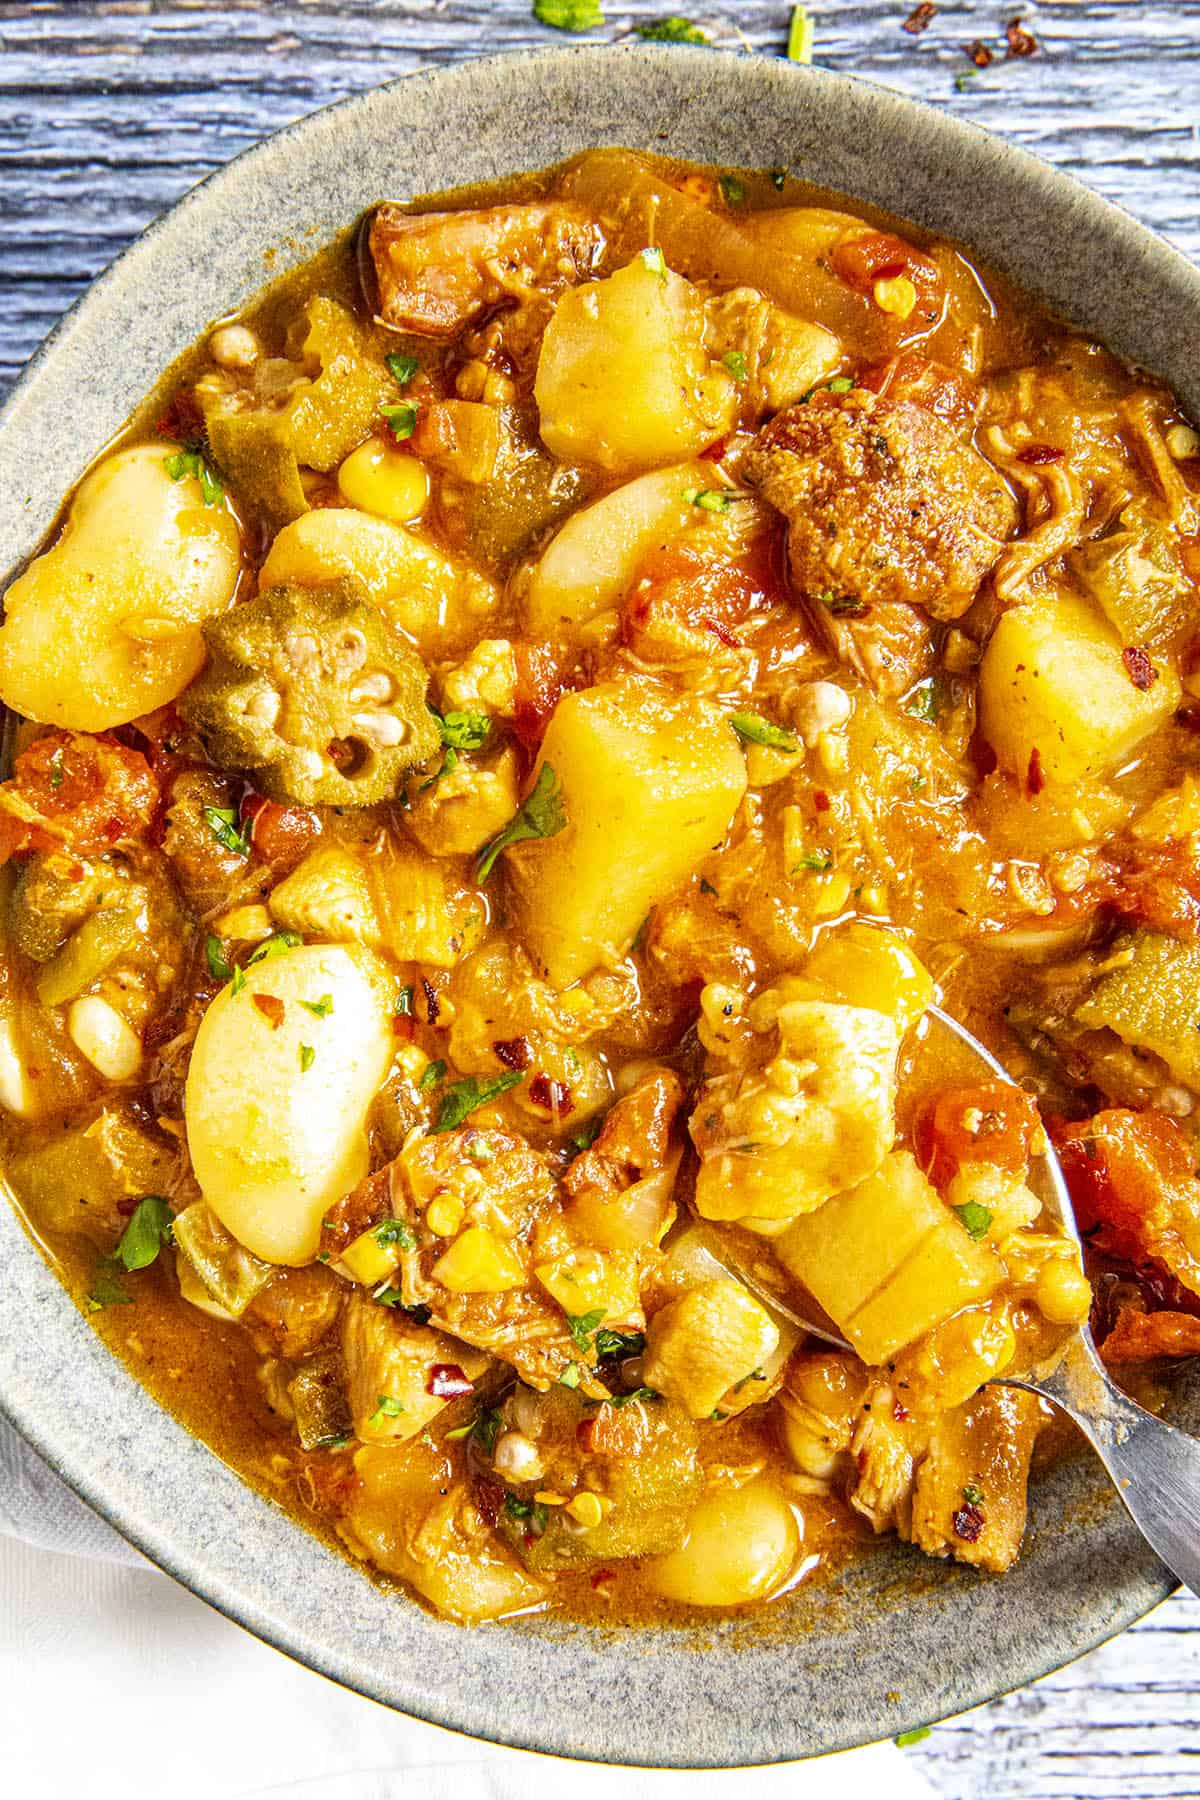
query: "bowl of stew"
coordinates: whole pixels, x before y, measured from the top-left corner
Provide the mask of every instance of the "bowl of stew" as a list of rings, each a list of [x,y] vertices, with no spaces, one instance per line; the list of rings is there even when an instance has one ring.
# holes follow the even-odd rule
[[[500,1742],[615,1761],[702,1767],[788,1759],[893,1734],[1024,1682],[1130,1622],[1173,1585],[1045,1406],[1002,1379],[1047,1364],[1081,1320],[1138,1397],[1194,1421],[1188,1359],[1200,1345],[1200,1184],[1195,1176],[1200,798],[1195,668],[1200,490],[1192,268],[1116,210],[1002,144],[877,89],[747,58],[642,48],[503,59],[401,82],[314,116],[236,161],[146,234],[54,333],[0,418],[0,510],[8,554],[0,669],[9,740],[0,801],[0,1229],[6,1269],[0,1400],[54,1468],[162,1566],[270,1642],[387,1705]],[[1040,1200],[1031,1171],[1051,1134],[1087,1244],[1083,1260]],[[1017,1080],[991,1083],[930,1028],[934,1001],[968,1025]]]

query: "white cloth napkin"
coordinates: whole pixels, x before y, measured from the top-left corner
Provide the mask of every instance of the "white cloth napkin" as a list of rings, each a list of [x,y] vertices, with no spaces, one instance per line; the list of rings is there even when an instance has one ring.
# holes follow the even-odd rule
[[[0,1795],[20,1800],[341,1800],[530,1800],[531,1794],[569,1793],[574,1800],[784,1800],[935,1800],[931,1787],[891,1744],[811,1762],[741,1772],[679,1773],[605,1768],[494,1748],[404,1717],[336,1686],[255,1640],[153,1567],[66,1488],[5,1422],[0,1419]]]

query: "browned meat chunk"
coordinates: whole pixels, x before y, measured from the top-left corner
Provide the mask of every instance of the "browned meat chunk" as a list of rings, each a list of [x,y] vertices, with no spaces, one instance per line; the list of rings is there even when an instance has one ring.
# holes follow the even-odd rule
[[[801,597],[833,619],[863,617],[865,609],[886,606],[918,607],[936,619],[956,618],[965,611],[1017,522],[1015,501],[998,473],[941,418],[908,400],[891,401],[859,389],[844,395],[824,394],[784,410],[763,430],[742,465],[746,477],[789,520],[789,562],[793,582]]]
[[[939,1417],[931,1435],[928,1454],[918,1467],[912,1501],[911,1540],[929,1555],[946,1555],[1000,1574],[1010,1567],[1019,1553],[1026,1519],[1029,1466],[1041,1416],[1037,1397],[1010,1388],[988,1387],[967,1404]]]
[[[356,1291],[343,1312],[342,1345],[348,1398],[356,1435],[367,1442],[405,1441],[422,1431],[453,1399],[467,1396],[488,1365],[489,1358],[423,1324]]]
[[[393,328],[447,339],[488,308],[507,298],[520,299],[531,287],[547,293],[588,275],[603,243],[599,226],[584,208],[571,204],[530,202],[471,211],[409,215],[393,205],[380,205],[371,222],[368,243],[378,282],[380,319]]]
[[[250,1302],[247,1312],[269,1332],[280,1355],[292,1359],[308,1355],[331,1328],[337,1317],[344,1289],[343,1285],[324,1265],[281,1270]]]
[[[574,1159],[562,1183],[572,1197],[592,1189],[613,1197],[669,1161],[672,1149],[672,1130],[684,1097],[681,1079],[670,1069],[656,1069],[647,1074],[610,1112],[593,1146]]]

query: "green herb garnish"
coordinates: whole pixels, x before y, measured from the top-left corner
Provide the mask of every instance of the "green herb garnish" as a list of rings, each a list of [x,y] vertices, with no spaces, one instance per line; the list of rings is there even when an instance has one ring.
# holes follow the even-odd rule
[[[794,753],[800,749],[799,742],[793,733],[773,724],[756,714],[747,712],[740,712],[731,716],[730,722],[738,736],[745,741],[758,745]]]
[[[392,1217],[383,1221],[373,1229],[372,1236],[381,1249],[397,1245],[403,1250],[410,1251],[416,1248],[417,1238],[411,1226],[402,1220]]]
[[[112,1305],[132,1304],[132,1297],[123,1286],[118,1275],[118,1266],[112,1257],[104,1257],[97,1266],[92,1284],[85,1301],[90,1312],[96,1312]]]
[[[420,368],[417,359],[400,353],[390,353],[385,358],[386,365],[399,387],[405,388]]]
[[[597,0],[533,0],[532,14],[542,24],[558,30],[575,33],[588,31],[605,23],[604,15]]]
[[[209,467],[200,451],[185,449],[163,460],[164,465],[171,479],[177,482],[187,477],[193,477],[199,480],[204,506],[213,506],[221,504],[224,498],[224,489]]]
[[[319,1019],[330,1016],[334,1010],[332,996],[324,995],[317,1001],[302,1000],[299,1004]]]
[[[491,721],[488,714],[453,710],[443,715],[435,714],[444,744],[457,750],[476,751],[482,748],[489,736]]]
[[[316,1053],[313,1047],[302,1043],[299,1048],[299,1060],[301,1072],[307,1072],[313,1065]]]
[[[205,939],[205,956],[210,975],[215,979],[221,981],[230,980],[234,969],[225,957],[223,944],[220,938],[210,933]]]
[[[642,1354],[645,1348],[645,1336],[642,1332],[622,1333],[606,1327],[595,1331],[594,1345],[598,1361],[621,1360]]]
[[[603,1121],[598,1116],[586,1122],[574,1133],[570,1137],[568,1141],[579,1153],[586,1151],[594,1143],[602,1128]]]
[[[428,1064],[417,1082],[418,1091],[425,1092],[437,1085],[445,1076],[447,1069],[446,1063],[439,1059]]]
[[[471,1421],[463,1426],[445,1432],[447,1440],[456,1441],[470,1437],[478,1444],[486,1455],[491,1455],[503,1424],[502,1414],[494,1408],[479,1410]]]
[[[663,251],[659,246],[644,247],[639,253],[643,263],[665,283],[668,271]]]
[[[510,1493],[505,1496],[505,1510],[512,1519],[528,1521],[532,1531],[539,1535],[545,1530],[547,1519],[547,1508],[543,1503],[535,1501],[527,1501],[514,1494]]]
[[[60,745],[53,753],[50,760],[50,782],[52,790],[57,791],[62,787],[65,775],[63,759],[63,750]]]
[[[129,1272],[147,1268],[155,1261],[163,1244],[171,1242],[174,1213],[166,1200],[161,1196],[147,1195],[139,1201],[116,1247],[115,1258]]]
[[[934,675],[917,682],[905,702],[905,710],[912,716],[928,723],[936,723],[945,707],[947,697],[943,683]]]
[[[635,26],[636,35],[644,41],[678,43],[707,44],[709,40],[705,32],[686,18],[673,15],[659,20]]]
[[[400,402],[381,405],[379,411],[387,425],[393,439],[398,443],[411,438],[415,430],[418,412],[418,406],[412,402]]]
[[[974,1241],[982,1240],[992,1223],[992,1214],[987,1208],[975,1201],[970,1201],[953,1209],[968,1234]]]
[[[737,177],[729,174],[719,176],[718,186],[727,206],[736,207],[744,203],[746,195],[745,185]]]
[[[604,1404],[619,1408],[636,1401],[644,1401],[656,1399],[660,1397],[657,1391],[649,1387],[644,1386],[627,1393],[610,1395]]]
[[[923,1741],[931,1735],[931,1727],[923,1726],[899,1734],[893,1740],[895,1745],[902,1748],[911,1746]]]
[[[481,854],[476,869],[476,879],[481,884],[486,882],[497,859],[503,850],[521,841],[550,838],[560,833],[568,823],[557,776],[549,763],[543,763],[534,787],[512,820],[485,848]]]
[[[802,869],[819,872],[826,872],[832,868],[834,859],[832,853],[826,850],[821,850],[807,853],[800,857],[790,872],[795,873]]]
[[[230,997],[236,997],[246,985],[245,973],[241,967],[234,967],[230,988]]]
[[[397,1417],[407,1409],[401,1401],[390,1395],[378,1395],[377,1400],[377,1405],[369,1420],[370,1426],[375,1426],[381,1419]]]
[[[983,1490],[976,1485],[969,1483],[962,1488],[962,1498],[967,1505],[977,1507],[983,1504],[984,1496]]]
[[[733,503],[734,497],[724,490],[715,490],[694,488],[684,491],[683,498],[694,506],[713,513],[726,513]]]
[[[605,1315],[604,1308],[598,1308],[581,1315],[565,1314],[568,1329],[572,1339],[579,1350],[586,1353],[592,1346],[593,1335],[601,1324]]]
[[[282,930],[273,934],[259,944],[247,960],[248,967],[273,959],[303,945],[303,940],[300,934],[291,930]]]
[[[518,1072],[510,1072],[491,1078],[469,1078],[455,1083],[448,1088],[442,1098],[436,1121],[431,1129],[436,1133],[454,1129],[475,1111],[506,1092],[519,1083],[523,1076]]]
[[[413,1017],[414,987],[410,984],[401,987],[397,992],[393,1010],[394,1016]]]
[[[231,853],[247,859],[250,854],[250,844],[247,829],[238,830],[236,810],[229,808],[218,808],[205,805],[202,809],[203,816],[211,831],[221,846]]]
[[[739,381],[746,381],[748,372],[746,354],[740,351],[732,350],[725,353],[722,357],[722,363],[733,378]]]
[[[573,1390],[578,1388],[581,1377],[581,1372],[578,1364],[571,1362],[565,1368],[558,1378],[558,1384]]]

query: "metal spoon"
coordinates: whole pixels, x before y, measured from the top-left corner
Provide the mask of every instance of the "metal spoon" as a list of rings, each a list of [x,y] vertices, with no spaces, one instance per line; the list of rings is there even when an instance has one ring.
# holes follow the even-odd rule
[[[1101,1460],[1131,1518],[1155,1553],[1182,1582],[1200,1596],[1200,1441],[1139,1406],[1117,1387],[1098,1355],[1088,1324],[1070,1332],[1065,1352],[1052,1368],[1022,1376],[1000,1376],[997,1380],[1042,1396],[1067,1414],[1081,1430]],[[1050,1145],[1036,1161],[1035,1187],[1068,1236],[1081,1245],[1067,1185],[1056,1152]],[[784,1303],[776,1291],[732,1259],[723,1243],[720,1256],[764,1301],[803,1330],[841,1348],[850,1347],[830,1327]],[[935,1006],[926,1015],[973,1053],[994,1078],[1016,1085],[1007,1070],[962,1024]]]

